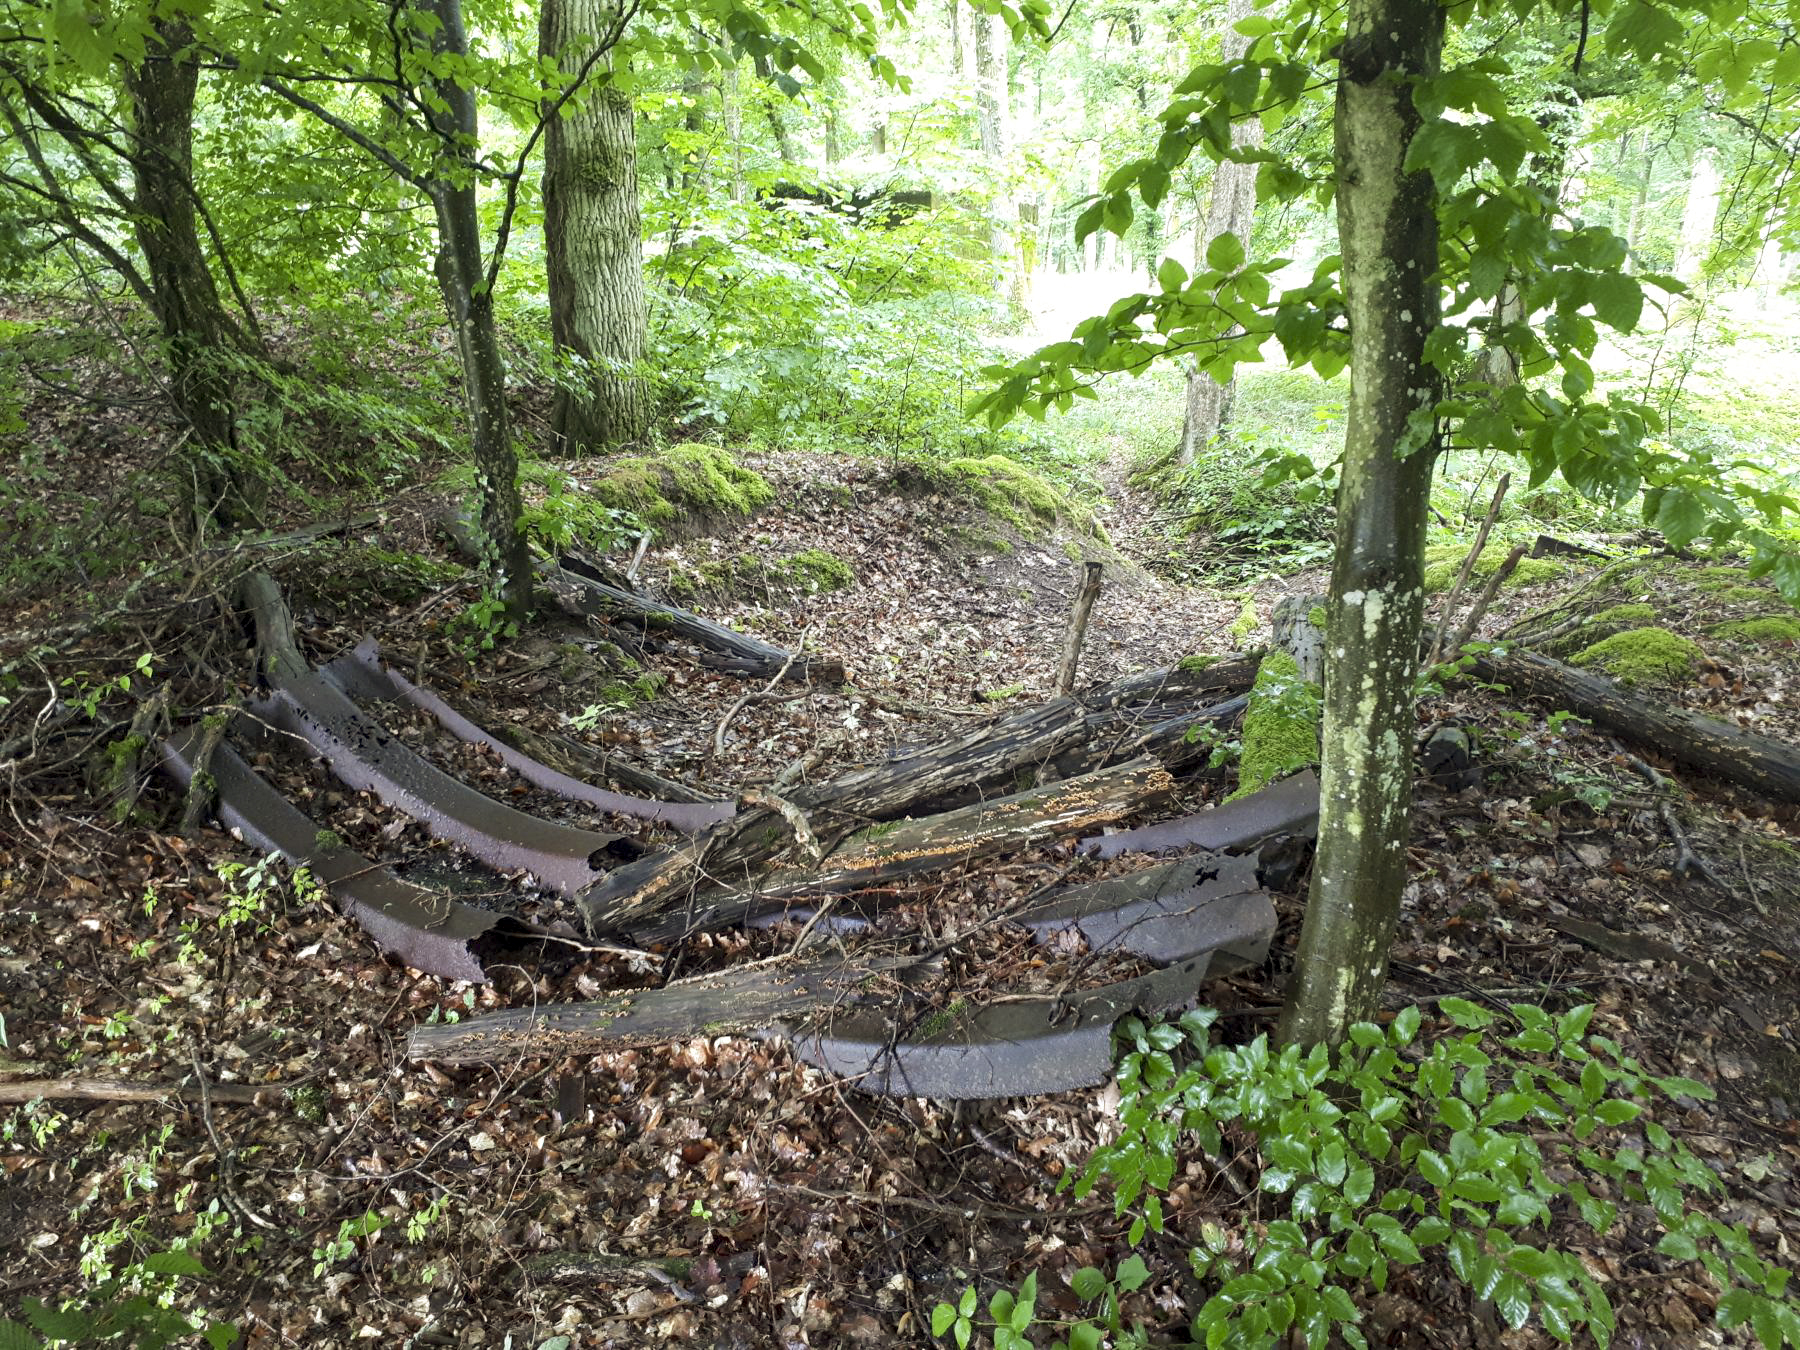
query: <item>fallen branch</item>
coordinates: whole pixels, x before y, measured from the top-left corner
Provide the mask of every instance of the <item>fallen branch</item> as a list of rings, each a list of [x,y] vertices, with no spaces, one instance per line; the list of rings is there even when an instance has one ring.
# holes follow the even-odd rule
[[[0,1105],[15,1105],[41,1099],[125,1102],[199,1101],[202,1093],[193,1083],[161,1084],[136,1083],[127,1080],[78,1077],[0,1083]],[[256,1088],[241,1084],[211,1083],[206,1085],[211,1100],[217,1103],[239,1105],[274,1105],[280,1101],[284,1085],[274,1084]]]
[[[1486,545],[1488,537],[1500,511],[1503,500],[1510,487],[1510,473],[1502,475],[1474,542],[1463,562],[1453,585],[1444,602],[1425,664],[1427,669],[1436,666],[1443,650],[1444,640],[1464,588]]]
[[[1055,691],[1059,696],[1068,694],[1072,690],[1091,613],[1100,591],[1104,568],[1102,562],[1088,561],[1083,564],[1083,578],[1071,617],[1056,680]]]

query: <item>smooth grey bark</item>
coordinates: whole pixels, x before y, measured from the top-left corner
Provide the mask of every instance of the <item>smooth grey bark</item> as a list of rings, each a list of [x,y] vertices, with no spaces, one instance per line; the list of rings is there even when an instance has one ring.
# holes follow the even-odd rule
[[[552,430],[560,446],[571,452],[591,451],[641,438],[649,419],[648,394],[639,371],[647,336],[634,114],[631,99],[603,77],[613,61],[608,55],[594,68],[585,95],[548,118],[542,180],[548,292],[553,340],[558,352],[574,359],[584,375],[580,389],[559,388],[552,414]],[[618,37],[619,13],[610,0],[541,0],[540,55],[556,62],[565,79],[578,77],[595,48]]]
[[[1407,150],[1422,124],[1411,90],[1439,68],[1445,16],[1439,0],[1351,0],[1336,97],[1335,140],[1343,280],[1352,344],[1352,375],[1329,613],[1319,848],[1281,1033],[1289,1042],[1336,1042],[1353,1022],[1372,1016],[1384,987],[1406,870],[1415,676],[1423,607],[1423,559],[1429,486],[1440,440],[1431,417],[1442,380],[1425,359],[1425,342],[1439,323],[1438,232],[1434,187],[1428,171],[1404,172]]]
[[[480,502],[480,524],[488,557],[484,561],[510,615],[522,620],[532,602],[532,567],[523,528],[518,464],[505,397],[505,366],[483,263],[482,232],[477,209],[476,174],[469,160],[480,141],[474,92],[446,75],[429,80],[437,103],[429,113],[432,128],[441,139],[442,151],[425,187],[433,206],[438,236],[434,270],[459,358]],[[466,58],[468,47],[460,0],[416,0],[420,11],[436,18],[435,50],[453,56]]]
[[[990,208],[989,248],[996,270],[996,289],[1003,294],[1016,294],[1023,280],[1017,275],[1012,241],[1016,217],[1007,162],[1010,113],[1007,32],[999,16],[972,11],[970,17],[974,33],[974,59],[979,147],[997,194]]]
[[[1258,165],[1226,160],[1216,165],[1203,235],[1197,231],[1195,268],[1202,271],[1212,241],[1227,233],[1236,236],[1248,249],[1255,211],[1255,184]],[[1236,381],[1223,385],[1196,366],[1187,372],[1184,421],[1175,461],[1178,467],[1190,466],[1228,420]],[[1235,24],[1250,14],[1249,0],[1232,0],[1222,19],[1227,35],[1223,56],[1228,62],[1242,58],[1251,40],[1235,31]],[[1258,148],[1263,142],[1261,120],[1246,116],[1233,127],[1233,147]]]

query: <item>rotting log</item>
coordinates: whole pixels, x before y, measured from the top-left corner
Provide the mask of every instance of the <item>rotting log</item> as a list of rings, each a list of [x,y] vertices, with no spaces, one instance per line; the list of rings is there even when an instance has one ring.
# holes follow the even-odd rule
[[[1504,685],[1516,693],[1543,698],[1622,737],[1696,769],[1786,803],[1800,803],[1800,747],[1704,715],[1651,701],[1603,676],[1580,670],[1533,651],[1490,651],[1475,655],[1469,672],[1481,680]]]
[[[259,851],[277,851],[294,867],[304,866],[332,892],[340,907],[368,933],[382,951],[423,972],[444,978],[486,982],[479,954],[479,941],[489,935],[525,942],[545,936],[524,921],[471,907],[398,878],[391,871],[340,845],[243,761],[227,740],[213,747],[208,766],[216,789],[216,813],[221,823]],[[165,766],[179,784],[189,785],[205,731],[190,725],[161,742]]]
[[[413,684],[403,674],[382,664],[379,646],[368,637],[349,654],[319,671],[340,683],[350,695],[401,701],[430,713],[450,733],[466,743],[484,745],[511,770],[530,783],[556,795],[606,812],[659,822],[690,832],[703,829],[731,816],[735,808],[731,802],[683,803],[648,800],[610,791],[567,775],[521,751],[461,714],[432,691]]]
[[[1092,709],[1115,708],[1133,704],[1164,703],[1193,700],[1204,694],[1223,691],[1233,693],[1248,689],[1255,679],[1261,657],[1260,652],[1222,656],[1210,662],[1192,658],[1171,665],[1133,674],[1080,692],[1077,696],[1084,705]]]
[[[1120,766],[926,818],[874,824],[850,837],[815,867],[779,869],[744,878],[717,891],[700,891],[699,877],[716,887],[721,879],[699,842],[683,852],[700,867],[667,865],[668,854],[643,882],[627,875],[642,865],[620,869],[579,899],[591,934],[630,932],[646,942],[747,920],[798,895],[841,893],[1012,851],[1116,822],[1165,798],[1174,786],[1171,776],[1153,759],[1141,758]],[[773,817],[763,827],[771,849],[781,833]]]
[[[1202,727],[1222,727],[1234,722],[1243,712],[1248,699],[1243,694],[1219,702],[1181,707],[1162,704],[1140,711],[1109,709],[1088,714],[1080,743],[1051,761],[1056,774],[1067,778],[1092,771],[1111,763],[1147,754],[1155,756],[1172,774],[1184,771],[1212,754],[1212,740],[1199,734]]]
[[[192,1080],[160,1085],[116,1079],[75,1077],[54,1079],[32,1079],[21,1082],[0,1082],[0,1106],[10,1106],[38,1100],[79,1100],[135,1103],[169,1101],[197,1103],[204,1099],[216,1104],[239,1105],[280,1105],[283,1099],[283,1085],[273,1084],[259,1088],[244,1084],[217,1082],[208,1083],[204,1091]]]
[[[564,566],[542,569],[545,588],[565,612],[581,617],[624,619],[654,631],[671,634],[724,655],[741,664],[743,673],[768,677],[785,670],[785,678],[796,683],[810,679],[838,683],[846,678],[842,657],[796,654],[687,611],[619,588]]]
[[[407,1057],[451,1064],[479,1063],[534,1056],[588,1055],[603,1049],[640,1047],[703,1036],[759,1034],[782,1018],[806,1015],[855,997],[872,976],[912,963],[909,959],[879,955],[851,965],[838,958],[801,964],[780,962],[713,973],[646,990],[620,991],[592,1001],[508,1010],[451,1023],[417,1024],[408,1037]]]

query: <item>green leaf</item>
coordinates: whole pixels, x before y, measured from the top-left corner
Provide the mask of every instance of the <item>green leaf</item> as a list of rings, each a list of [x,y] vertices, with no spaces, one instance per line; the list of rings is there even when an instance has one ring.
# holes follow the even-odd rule
[[[1493,1023],[1493,1014],[1473,1002],[1459,998],[1447,998],[1440,1001],[1439,1009],[1459,1027],[1467,1029],[1485,1029]]]
[[[1644,298],[1641,286],[1637,279],[1627,274],[1612,272],[1592,274],[1589,279],[1588,299],[1598,319],[1619,332],[1628,333],[1635,329],[1642,313]]]
[[[1516,1330],[1524,1326],[1530,1315],[1531,1301],[1528,1289],[1523,1281],[1512,1275],[1503,1275],[1493,1291],[1493,1301],[1503,1320],[1511,1327]]]
[[[1187,272],[1182,264],[1174,258],[1165,258],[1159,267],[1157,274],[1158,284],[1165,293],[1179,291],[1187,282]]]
[[[1234,271],[1243,264],[1245,256],[1243,244],[1234,233],[1222,232],[1209,241],[1206,253],[1206,261],[1209,268],[1223,272]]]
[[[1731,1329],[1744,1324],[1754,1315],[1760,1297],[1752,1291],[1741,1286],[1731,1288],[1721,1297],[1717,1306],[1717,1322],[1722,1328]]]
[[[1103,1343],[1101,1330],[1092,1323],[1080,1323],[1070,1328],[1068,1340],[1069,1350],[1101,1350]]]
[[[957,1308],[946,1302],[939,1302],[933,1310],[931,1324],[933,1337],[942,1337],[957,1318]]]
[[[144,1269],[155,1273],[176,1276],[198,1277],[210,1274],[207,1268],[189,1252],[184,1250],[168,1250],[149,1254],[142,1262]]]
[[[0,1318],[0,1350],[41,1350],[43,1343],[25,1327],[9,1319]]]
[[[1134,1253],[1121,1262],[1116,1273],[1117,1284],[1128,1293],[1137,1290],[1149,1279],[1150,1272],[1146,1264],[1140,1256]]]
[[[1107,1287],[1107,1280],[1100,1270],[1092,1266],[1080,1268],[1074,1272],[1069,1281],[1071,1289],[1080,1300],[1089,1301],[1100,1297]]]
[[[1389,1027],[1389,1040],[1391,1045],[1400,1046],[1410,1044],[1416,1036],[1422,1022],[1422,1013],[1418,1005],[1410,1005],[1398,1012]]]
[[[1699,1259],[1699,1249],[1693,1238],[1684,1233],[1671,1232],[1664,1235],[1656,1245],[1656,1252],[1678,1260],[1691,1261]]]

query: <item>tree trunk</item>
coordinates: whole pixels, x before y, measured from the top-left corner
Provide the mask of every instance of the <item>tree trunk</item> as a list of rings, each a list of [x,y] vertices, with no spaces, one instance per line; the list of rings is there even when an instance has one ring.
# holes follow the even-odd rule
[[[223,307],[198,237],[192,174],[192,130],[199,71],[191,56],[192,32],[183,20],[154,20],[149,54],[139,65],[126,67],[125,83],[132,107],[133,130],[130,143],[137,239],[149,275],[153,304],[167,353],[173,405],[193,432],[186,459],[195,531],[200,534],[214,519],[226,524],[243,523],[248,516],[233,467],[236,437],[232,380],[220,357],[236,343],[237,329]]]
[[[585,90],[548,121],[543,175],[544,227],[552,336],[558,353],[578,366],[585,377],[581,390],[558,390],[552,416],[553,433],[566,452],[591,451],[641,438],[648,420],[647,392],[638,370],[644,352],[647,328],[632,100],[607,79],[614,68],[610,54],[594,64]],[[617,10],[609,0],[541,0],[540,54],[556,62],[565,79],[575,77],[598,45],[616,36]]]
[[[961,9],[962,0],[947,0],[947,19],[951,44],[952,74],[960,78],[964,70],[964,50]],[[979,22],[979,10],[976,16]]]
[[[1711,252],[1720,196],[1720,179],[1713,152],[1710,147],[1701,147],[1691,167],[1688,191],[1684,205],[1674,272],[1677,278],[1691,285],[1698,281],[1704,265]]]
[[[435,272],[459,357],[477,479],[486,567],[511,616],[522,621],[532,604],[532,567],[523,529],[518,464],[505,397],[505,369],[484,269],[474,167],[467,162],[480,142],[474,92],[447,77],[431,81],[438,105],[431,114],[434,130],[444,141],[441,163],[461,161],[456,180],[439,175],[429,187],[438,233]],[[460,0],[416,0],[422,11],[436,19],[435,49],[453,56],[466,56],[468,50]]]
[[[1254,220],[1257,165],[1225,160],[1216,165],[1203,239],[1197,231],[1195,270],[1206,268],[1206,254],[1213,240],[1229,232],[1248,248]],[[1223,385],[1195,365],[1187,374],[1184,420],[1176,461],[1178,467],[1191,465],[1228,420],[1235,383]],[[1249,0],[1231,0],[1222,21],[1228,34],[1223,55],[1228,62],[1242,58],[1251,40],[1235,32],[1234,25],[1250,14]],[[1259,148],[1263,139],[1260,119],[1247,117],[1237,122],[1233,130],[1234,147]],[[1156,259],[1149,263],[1154,272]]]
[[[1006,30],[998,16],[972,10],[979,146],[996,194],[990,207],[989,250],[995,270],[996,289],[1003,295],[1013,294],[1018,286],[1012,243],[1016,213],[1012,203],[1012,189],[1008,167],[1009,79]]]
[[[1325,721],[1319,848],[1282,1033],[1290,1042],[1336,1042],[1353,1022],[1372,1016],[1383,988],[1404,878],[1412,777],[1413,701],[1423,603],[1422,577],[1428,492],[1439,441],[1432,415],[1441,379],[1425,359],[1425,343],[1439,322],[1438,233],[1433,182],[1428,172],[1403,170],[1408,148],[1422,125],[1411,89],[1439,68],[1445,14],[1436,0],[1352,0],[1336,98],[1335,136],[1344,291],[1352,338],[1352,373],[1335,557],[1328,612],[1331,656],[1325,679]]]

